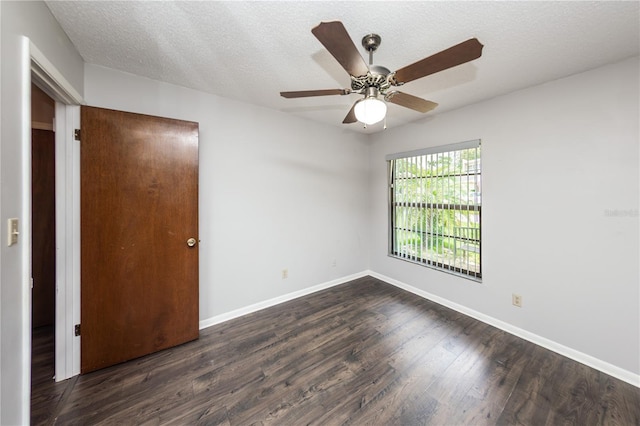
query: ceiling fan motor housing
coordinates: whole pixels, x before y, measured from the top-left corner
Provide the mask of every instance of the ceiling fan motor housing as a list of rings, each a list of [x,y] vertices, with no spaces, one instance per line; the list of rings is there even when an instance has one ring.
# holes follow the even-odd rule
[[[376,65],[370,65],[367,75],[355,77],[351,75],[351,87],[353,92],[360,93],[364,93],[368,87],[375,87],[383,94],[390,88],[393,83],[393,75],[390,70],[382,66]]]

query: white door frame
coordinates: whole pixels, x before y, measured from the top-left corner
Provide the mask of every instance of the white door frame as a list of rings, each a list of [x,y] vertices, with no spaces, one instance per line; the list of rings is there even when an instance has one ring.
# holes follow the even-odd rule
[[[74,138],[74,130],[80,127],[80,105],[84,103],[82,97],[35,45],[30,41],[31,80],[55,101],[55,162],[56,266],[55,361],[55,380],[59,381],[67,379],[80,373],[80,337],[74,335],[74,325],[80,323],[80,145]],[[24,189],[29,201],[31,197],[31,187]],[[31,227],[31,215],[29,214],[29,227]],[[32,252],[28,263],[31,264]]]

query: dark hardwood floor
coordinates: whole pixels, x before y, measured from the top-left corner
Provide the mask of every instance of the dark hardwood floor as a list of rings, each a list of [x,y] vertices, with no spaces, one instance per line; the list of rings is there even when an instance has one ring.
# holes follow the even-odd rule
[[[56,384],[51,380],[53,367],[44,367],[44,346],[53,344],[52,337],[34,349],[32,424],[176,424],[242,425],[261,424],[290,425],[322,424],[395,425],[600,425],[640,425],[640,389],[478,321],[377,280],[367,277],[201,330],[200,340]],[[34,343],[42,338],[35,332]]]

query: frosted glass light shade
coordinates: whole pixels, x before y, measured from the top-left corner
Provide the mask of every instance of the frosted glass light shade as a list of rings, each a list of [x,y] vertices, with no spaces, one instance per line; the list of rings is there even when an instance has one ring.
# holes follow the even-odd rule
[[[356,104],[354,110],[355,115],[358,121],[362,122],[368,125],[374,124],[384,119],[387,111],[386,103],[374,97],[367,97]]]

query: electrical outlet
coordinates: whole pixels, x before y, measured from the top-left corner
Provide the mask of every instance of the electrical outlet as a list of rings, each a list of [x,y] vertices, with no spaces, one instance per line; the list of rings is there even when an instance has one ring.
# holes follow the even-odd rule
[[[282,279],[287,279],[288,277],[288,269],[283,269],[282,272]]]
[[[335,258],[332,263],[332,267],[336,267],[337,266],[337,262]]]
[[[517,294],[512,294],[512,303],[513,305],[518,307],[522,307],[522,296]]]

